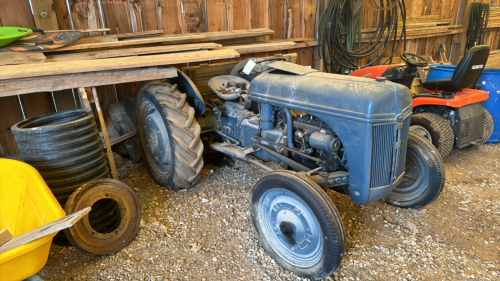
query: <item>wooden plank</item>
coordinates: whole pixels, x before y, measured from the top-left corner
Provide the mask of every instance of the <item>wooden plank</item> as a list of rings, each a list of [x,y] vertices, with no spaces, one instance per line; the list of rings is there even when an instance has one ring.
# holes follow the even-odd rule
[[[285,25],[284,26],[285,14],[285,0],[276,0],[268,2],[269,6],[268,9],[269,13],[268,18],[269,24],[269,28],[275,31],[274,35],[270,37],[273,39],[284,39],[285,37],[284,29]]]
[[[0,80],[5,80],[29,78],[57,75],[63,75],[79,73],[84,73],[94,71],[104,71],[142,67],[167,65],[180,63],[213,60],[239,57],[239,55],[235,50],[229,49],[206,51],[199,51],[183,53],[143,56],[139,57],[113,58],[97,60],[86,60],[63,62],[58,62],[39,64],[30,64],[11,66],[4,66],[0,75]]]
[[[135,131],[133,131],[126,134],[122,135],[121,135],[118,137],[110,139],[110,145],[112,146],[127,140],[136,136],[137,134],[137,132]],[[106,144],[104,143],[103,142],[103,147],[106,148]]]
[[[184,0],[182,1],[184,8],[184,22],[185,28],[184,33],[195,33],[204,32],[208,31],[206,19],[205,0]]]
[[[77,108],[77,106],[74,99],[73,92],[73,91],[69,89],[65,89],[67,90],[53,92],[54,98],[56,105],[57,111],[72,110]]]
[[[207,13],[208,30],[209,32],[218,31],[223,31],[228,30],[228,22],[226,0],[206,0],[207,6],[207,10],[206,15]]]
[[[76,41],[72,44],[70,45],[77,45],[90,44],[101,43],[114,42],[118,42],[118,37],[114,35],[108,35],[106,36],[100,36],[84,37]]]
[[[26,118],[30,118],[49,113],[55,112],[55,109],[51,94],[52,93],[46,92],[40,92],[43,90],[33,89],[28,95],[24,95],[20,97],[24,110]],[[3,66],[6,67],[11,67],[9,66]]]
[[[55,11],[53,0],[38,0],[36,1],[31,1],[34,16],[35,24],[37,28],[46,30],[49,29],[57,29],[59,28]]]
[[[31,93],[37,91],[56,91],[81,87],[86,87],[108,85],[115,83],[125,83],[139,81],[143,81],[169,78],[178,76],[175,69],[167,67],[149,67],[130,70],[121,70],[92,73],[84,73],[69,75],[63,75],[52,77],[47,77],[36,79],[29,79],[11,82],[0,82],[0,97]],[[2,133],[1,128],[10,128],[11,125],[22,120],[22,116],[16,99],[9,101],[12,103],[6,103],[4,99],[0,99],[0,113],[3,118],[0,119],[0,138]],[[8,110],[12,111],[10,116],[6,119],[4,113]]]
[[[248,0],[230,0],[229,3],[229,24],[230,30],[248,29],[251,26],[250,21],[250,4]]]
[[[118,181],[118,177],[115,163],[111,147],[103,114],[101,107],[95,87],[92,87],[91,91],[93,96],[96,108],[98,113],[99,121],[100,122],[103,135],[106,144],[106,148],[108,160],[112,174],[112,178]]]
[[[115,36],[119,39],[135,38],[140,37],[144,37],[154,35],[160,35],[164,33],[164,30],[151,30],[147,31],[143,31],[132,33],[126,33],[116,34]]]
[[[138,55],[153,54],[168,53],[173,52],[188,51],[206,49],[213,49],[222,47],[222,45],[214,43],[201,43],[197,44],[176,45],[168,46],[146,47],[141,48],[137,48],[115,49],[99,51],[87,52],[65,54],[55,55],[51,55],[47,56],[47,61],[52,62],[68,61],[77,60],[84,60],[121,57],[134,56]]]
[[[73,29],[75,30],[69,29],[51,30],[43,30],[46,32],[50,32],[67,31],[78,31],[84,33],[95,33],[108,32],[111,30],[108,28],[93,28],[91,29]],[[114,36],[118,38],[120,34],[117,34],[113,35],[107,35],[110,36]],[[98,36],[96,35],[91,35],[94,36]],[[85,34],[84,36],[86,36]]]
[[[130,39],[117,42],[99,43],[79,45],[74,45],[52,50],[44,50],[43,53],[54,52],[58,52],[80,50],[102,49],[109,48],[118,48],[143,45],[149,45],[157,43],[170,44],[177,44],[196,43],[216,41],[221,41],[242,38],[251,38],[273,34],[274,32],[269,29],[263,28],[261,29],[235,30],[233,31],[209,32],[194,34],[181,34],[169,35],[140,39]]]
[[[291,33],[290,31],[291,36],[287,36],[286,38],[294,38],[303,37],[302,33],[303,27],[304,18],[303,11],[304,7],[303,4],[303,0],[287,0],[286,2],[287,6],[287,10],[290,11],[291,9],[291,18],[287,19],[287,31],[289,27],[290,29],[290,22],[291,24]],[[290,16],[290,12],[288,15]]]
[[[272,51],[292,49],[309,47],[313,47],[318,45],[318,41],[313,41],[309,42],[303,42],[299,43],[291,42],[287,42],[265,43],[261,43],[242,45],[232,45],[221,48],[223,49],[227,48],[235,50],[241,54],[248,54],[262,52],[268,52]]]
[[[155,30],[159,29],[158,25],[159,26],[156,8],[156,1],[146,0],[133,0],[129,1],[131,8],[131,13],[132,21],[135,27],[135,32],[141,32]]]
[[[250,2],[250,28],[264,28],[269,26],[268,23],[268,10],[267,1],[269,0],[253,0],[251,1]]]
[[[161,20],[159,23],[159,29],[163,29],[165,34],[180,34],[184,33],[181,5],[181,0],[158,0],[158,5],[157,10],[158,16]]]
[[[13,238],[9,241],[0,247],[0,254],[4,253],[15,248],[36,240],[43,237],[54,233],[72,226],[78,221],[90,212],[91,208],[88,207],[86,208],[55,221],[49,223],[22,234]]]
[[[69,8],[69,12],[65,0],[53,0],[57,16],[60,29],[67,30],[75,29],[76,30],[85,30],[92,29],[96,30],[89,33],[90,36],[99,35],[103,31],[109,31],[111,30],[101,25],[101,19],[99,11],[98,2],[100,0],[68,0]]]
[[[132,23],[130,16],[129,2],[121,0],[100,0],[101,2],[105,20],[106,27],[108,27],[111,29],[110,33],[126,33],[133,32]]]
[[[41,53],[27,52],[5,52],[0,55],[0,66],[5,65],[12,65],[30,63],[35,63],[44,62],[46,61],[46,57]]]
[[[30,28],[35,28],[34,18],[31,12],[30,4],[29,0],[0,0],[0,26],[10,26]]]
[[[1,229],[0,232],[0,246],[4,244],[10,240],[11,240],[13,236],[12,235],[9,230],[5,229]]]

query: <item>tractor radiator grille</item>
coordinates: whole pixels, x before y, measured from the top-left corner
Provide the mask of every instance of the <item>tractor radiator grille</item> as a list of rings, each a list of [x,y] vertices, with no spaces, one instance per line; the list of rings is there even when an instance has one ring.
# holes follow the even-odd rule
[[[411,117],[407,117],[404,121],[402,130],[399,130],[400,134],[397,134],[401,136],[401,145],[399,149],[399,159],[397,163],[398,168],[397,169],[397,173],[393,178],[394,180],[400,175],[404,172],[405,166],[406,154],[408,138],[408,134],[411,120]]]
[[[404,122],[401,129],[396,129],[396,124],[374,125],[372,161],[371,174],[371,182],[370,187],[373,188],[390,185],[396,180],[399,175],[404,172],[408,132],[410,124],[410,116]]]
[[[387,125],[377,125],[373,127],[373,148],[372,155],[371,178],[371,182],[370,187],[372,188],[389,185],[391,182],[392,158],[394,150],[395,134],[395,124],[389,124]]]

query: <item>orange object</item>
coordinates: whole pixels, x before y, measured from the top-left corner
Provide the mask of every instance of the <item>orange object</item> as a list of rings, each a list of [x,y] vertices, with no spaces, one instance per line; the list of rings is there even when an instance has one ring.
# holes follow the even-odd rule
[[[391,65],[381,65],[370,67],[369,67],[352,72],[350,75],[353,76],[368,78],[373,78],[382,77],[382,76],[388,68],[391,68],[397,66],[405,66],[401,64],[393,64]]]
[[[435,105],[446,106],[456,108],[462,107],[471,104],[486,101],[488,98],[488,92],[480,90],[472,89],[463,89],[463,91],[459,93],[456,93],[454,99],[448,99],[429,97],[428,96],[424,97],[420,97],[416,96],[412,101],[412,106],[416,107],[424,105]]]

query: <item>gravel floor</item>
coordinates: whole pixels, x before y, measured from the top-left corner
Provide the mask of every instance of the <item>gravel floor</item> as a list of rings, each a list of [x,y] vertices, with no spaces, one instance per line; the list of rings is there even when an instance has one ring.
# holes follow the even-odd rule
[[[116,254],[101,256],[84,253],[72,247],[53,246],[46,266],[38,275],[46,280],[289,280],[303,280],[279,266],[262,251],[256,240],[248,213],[251,187],[264,172],[259,168],[223,158],[222,154],[208,154],[205,162],[213,167],[214,173],[202,177],[199,183],[189,190],[177,192],[167,190],[157,185],[148,174],[144,165],[132,165],[126,162],[120,170],[120,178],[136,190],[141,202],[143,224],[137,236],[129,246]],[[331,278],[335,280],[500,280],[500,145],[484,145],[478,148],[472,148],[460,151],[456,150],[445,160],[446,170],[446,183],[444,191],[435,202],[421,210],[401,209],[377,202],[364,207],[352,202],[349,197],[332,191],[328,193],[336,204],[343,218],[346,229],[346,253],[341,266]]]

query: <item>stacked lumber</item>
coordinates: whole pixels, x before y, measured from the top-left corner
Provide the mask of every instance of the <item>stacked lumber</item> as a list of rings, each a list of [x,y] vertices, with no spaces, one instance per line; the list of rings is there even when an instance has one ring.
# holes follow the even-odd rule
[[[441,19],[437,16],[423,16],[421,17],[407,18],[406,23],[406,38],[410,40],[413,39],[425,38],[443,36],[454,34],[463,33],[463,25],[451,25],[452,21],[445,19]],[[366,29],[361,29],[361,39],[363,43],[369,42],[374,35],[376,28],[370,28]],[[400,20],[398,23],[398,29],[402,28],[402,23]]]
[[[493,50],[495,51],[491,51],[487,62],[486,64],[486,68],[500,68],[500,50]]]
[[[158,35],[159,31],[150,31],[133,33],[92,36],[84,37],[71,45],[57,49],[43,50],[36,52],[16,52],[2,53],[0,57],[0,65],[2,69],[0,76],[0,96],[8,96],[33,92],[50,91],[56,91],[74,88],[133,82],[173,77],[177,75],[174,69],[164,67],[170,65],[238,58],[242,54],[261,53],[317,46],[317,42],[311,39],[303,38],[270,41],[265,39],[268,35],[272,35],[274,31],[265,28],[192,34]],[[82,31],[89,33],[103,32],[103,30],[92,29]]]

